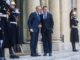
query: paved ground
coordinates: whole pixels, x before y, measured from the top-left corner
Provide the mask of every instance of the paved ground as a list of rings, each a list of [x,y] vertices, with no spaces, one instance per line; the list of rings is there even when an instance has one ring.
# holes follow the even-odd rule
[[[20,58],[18,59],[11,59],[7,58],[7,60],[80,60],[80,51],[78,52],[66,51],[64,51],[60,52],[62,51],[58,52],[60,51],[54,51],[53,54],[53,56],[49,57],[51,56],[45,56],[47,57],[42,56],[38,57],[32,57],[28,55],[26,56],[20,56]]]

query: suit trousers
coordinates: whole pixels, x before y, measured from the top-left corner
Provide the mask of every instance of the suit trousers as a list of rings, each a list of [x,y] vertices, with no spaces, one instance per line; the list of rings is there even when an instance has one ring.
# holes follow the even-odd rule
[[[30,35],[31,35],[30,46],[31,54],[36,54],[37,53],[36,48],[37,48],[38,38],[39,31],[35,32],[31,32]]]
[[[43,45],[44,53],[52,53],[52,41],[51,32],[47,30],[44,32],[42,32],[42,39]]]

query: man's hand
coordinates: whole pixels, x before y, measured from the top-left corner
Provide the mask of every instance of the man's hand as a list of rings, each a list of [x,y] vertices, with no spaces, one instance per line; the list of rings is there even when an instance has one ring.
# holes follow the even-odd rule
[[[30,29],[30,32],[34,32],[33,29]]]

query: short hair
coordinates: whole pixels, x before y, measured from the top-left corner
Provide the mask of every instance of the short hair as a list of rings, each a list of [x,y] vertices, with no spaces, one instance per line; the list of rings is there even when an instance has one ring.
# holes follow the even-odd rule
[[[38,7],[42,7],[40,6],[36,6],[36,10]]]
[[[47,8],[47,6],[43,6],[43,10],[45,8]]]

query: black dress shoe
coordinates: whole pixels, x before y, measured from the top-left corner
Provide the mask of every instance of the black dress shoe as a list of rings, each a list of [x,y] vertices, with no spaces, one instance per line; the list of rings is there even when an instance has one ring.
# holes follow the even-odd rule
[[[36,56],[40,56],[42,55],[36,54]]]
[[[75,49],[74,51],[73,49],[73,52],[77,52],[79,51]]]
[[[49,53],[49,56],[52,56],[52,53]]]
[[[46,54],[45,52],[43,56],[47,56],[47,52]]]
[[[31,56],[35,57],[38,56],[42,56],[38,54],[31,54]]]
[[[15,59],[15,58],[19,58],[19,56],[15,55],[10,55],[10,58]]]

